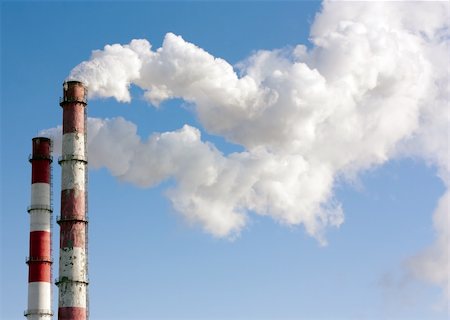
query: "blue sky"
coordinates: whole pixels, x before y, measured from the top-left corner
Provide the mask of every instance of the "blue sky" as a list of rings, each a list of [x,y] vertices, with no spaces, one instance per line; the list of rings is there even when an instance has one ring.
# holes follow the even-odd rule
[[[405,265],[409,259],[432,244],[435,239],[432,217],[439,199],[446,191],[445,183],[438,176],[436,163],[407,152],[405,156],[393,156],[380,164],[362,165],[353,179],[335,178],[333,186],[333,196],[341,205],[346,220],[337,228],[333,227],[324,230],[328,245],[323,247],[298,224],[285,225],[270,217],[248,211],[249,221],[236,237],[219,238],[204,231],[201,224],[190,224],[173,208],[165,193],[176,184],[175,178],[168,179],[151,188],[143,188],[116,178],[105,168],[89,170],[89,290],[91,319],[447,319],[447,309],[441,307],[442,287],[410,276]],[[114,43],[127,44],[133,39],[149,39],[154,49],[161,47],[165,34],[171,32],[234,66],[260,50],[291,49],[300,43],[311,49],[310,29],[321,2],[283,2],[93,2],[1,2],[1,241],[1,319],[20,319],[27,302],[27,266],[24,261],[28,251],[29,219],[25,208],[29,205],[31,168],[28,162],[32,139],[41,130],[61,125],[62,112],[58,104],[63,82],[73,68],[90,57],[91,51]],[[203,140],[211,142],[225,155],[242,151],[244,147],[211,130],[207,130],[192,106],[181,99],[171,99],[154,108],[142,96],[144,89],[131,86],[132,103],[120,103],[111,98],[89,100],[89,116],[100,118],[121,117],[137,125],[137,133],[143,140],[153,133],[179,130],[185,123],[199,129]],[[59,215],[60,167],[54,162],[54,215]],[[53,223],[54,259],[58,261],[58,226]],[[54,311],[57,311],[57,289],[54,285]],[[57,277],[58,265],[53,265],[53,278]]]

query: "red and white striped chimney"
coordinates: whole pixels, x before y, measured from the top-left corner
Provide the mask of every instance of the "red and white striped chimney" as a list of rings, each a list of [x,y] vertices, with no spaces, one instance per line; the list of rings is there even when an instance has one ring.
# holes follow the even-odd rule
[[[28,308],[24,314],[28,320],[43,320],[51,319],[53,314],[51,308],[52,295],[51,284],[51,267],[52,263],[51,254],[51,221],[52,217],[51,196],[51,139],[42,137],[37,137],[32,139],[32,153],[29,159],[32,166],[31,203],[28,209],[30,216],[30,236],[29,255],[27,262],[29,268],[28,285]]]
[[[88,318],[88,300],[87,296],[88,276],[87,231],[87,161],[86,138],[86,120],[87,90],[83,83],[76,81],[64,82],[63,89],[63,97],[60,102],[63,112],[63,127],[62,154],[58,161],[62,168],[61,197],[61,216],[57,218],[60,226],[60,244],[59,277],[56,282],[59,289],[59,299],[58,320],[84,320]]]

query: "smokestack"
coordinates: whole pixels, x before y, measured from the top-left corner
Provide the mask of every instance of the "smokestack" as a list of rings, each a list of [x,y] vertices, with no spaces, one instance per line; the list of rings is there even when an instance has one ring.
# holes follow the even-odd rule
[[[62,154],[58,162],[62,167],[61,200],[61,216],[56,220],[60,226],[60,246],[59,277],[56,282],[59,289],[59,299],[58,320],[84,320],[88,318],[88,300],[87,296],[88,276],[87,231],[87,175],[86,120],[87,90],[83,83],[76,81],[68,81],[63,84],[63,97],[60,102],[63,112],[63,125]]]
[[[51,139],[42,137],[36,137],[32,139],[32,155],[28,158],[32,166],[31,203],[28,209],[30,216],[30,236],[29,257],[27,257],[27,263],[29,268],[28,285],[28,308],[24,314],[28,320],[38,320],[51,319],[53,314],[51,308],[52,295],[51,284],[51,268],[52,264],[51,253],[51,221],[52,217],[51,196]]]

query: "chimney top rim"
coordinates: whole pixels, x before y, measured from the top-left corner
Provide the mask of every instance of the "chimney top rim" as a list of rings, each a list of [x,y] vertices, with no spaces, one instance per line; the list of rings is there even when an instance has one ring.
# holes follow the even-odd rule
[[[69,81],[65,81],[64,80],[63,85],[68,84],[81,84],[84,88],[85,86],[85,85],[82,81],[76,80],[67,80]]]
[[[33,142],[37,140],[51,141],[50,142],[52,141],[51,138],[46,137],[42,136],[37,136],[33,138],[32,139]]]

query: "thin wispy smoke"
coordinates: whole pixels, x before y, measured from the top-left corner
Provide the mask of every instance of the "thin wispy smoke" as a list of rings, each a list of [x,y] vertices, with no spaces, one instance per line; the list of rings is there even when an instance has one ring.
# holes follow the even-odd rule
[[[449,3],[347,3],[325,2],[311,29],[312,48],[302,45],[270,51],[259,51],[234,66],[172,33],[167,33],[161,48],[154,50],[147,40],[133,40],[127,45],[113,44],[93,52],[91,58],[75,67],[68,78],[86,82],[92,97],[112,97],[123,102],[131,101],[129,86],[134,85],[143,89],[145,97],[155,108],[166,99],[181,98],[193,104],[197,115],[205,130],[244,147],[245,151],[225,155],[212,144],[202,140],[199,129],[186,125],[175,132],[156,133],[144,140],[137,135],[136,125],[124,119],[89,119],[90,163],[95,167],[105,167],[122,180],[146,187],[173,177],[177,183],[167,194],[175,209],[192,222],[200,224],[208,233],[221,237],[238,235],[252,214],[269,216],[281,223],[289,225],[302,225],[309,234],[325,244],[324,230],[331,226],[337,227],[344,222],[344,213],[333,192],[336,180],[382,164],[395,157],[417,156],[436,166],[446,186],[450,184],[448,143],[449,113]],[[437,243],[427,251],[410,260],[414,272],[443,287],[448,288],[448,276],[431,277],[431,268],[447,268],[448,252],[444,243],[448,243],[448,190],[442,199],[434,217],[447,223],[436,223]],[[441,263],[433,263],[436,251]]]

